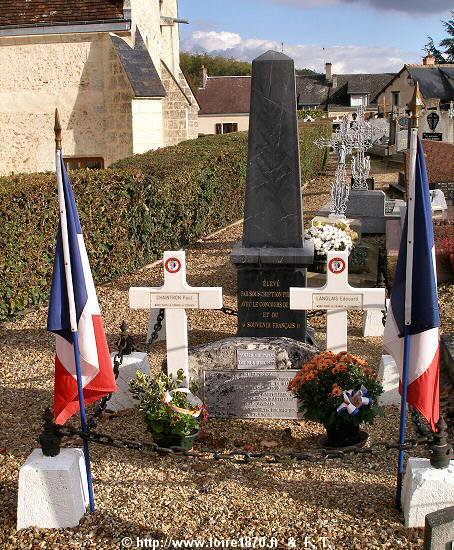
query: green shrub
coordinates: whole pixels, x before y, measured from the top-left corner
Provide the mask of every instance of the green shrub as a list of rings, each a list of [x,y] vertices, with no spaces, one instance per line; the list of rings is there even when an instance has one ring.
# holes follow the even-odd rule
[[[143,266],[161,256],[164,250],[181,249],[200,238],[242,217],[247,161],[247,133],[234,133],[221,136],[208,136],[119,161],[108,169],[96,171],[83,170],[70,172],[95,282],[103,283]],[[54,173],[18,174],[0,179],[0,319],[5,319],[12,315],[47,300],[52,272],[58,215],[58,203]],[[310,179],[320,168],[324,152],[314,147],[312,141],[328,128],[312,124],[309,131],[301,127],[302,178]]]
[[[324,169],[328,154],[328,148],[320,148],[314,145],[314,141],[319,137],[330,138],[332,131],[332,124],[330,120],[326,119],[322,119],[309,123],[299,122],[300,136],[301,175],[302,181],[304,182],[309,180],[316,176],[318,172]]]

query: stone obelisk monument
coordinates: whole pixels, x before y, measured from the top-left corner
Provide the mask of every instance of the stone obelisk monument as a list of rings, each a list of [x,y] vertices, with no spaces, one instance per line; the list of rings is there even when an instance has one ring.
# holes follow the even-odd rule
[[[313,262],[313,244],[304,239],[302,198],[294,63],[292,59],[281,53],[269,51],[252,62],[252,73],[250,123],[248,149],[248,168],[244,219],[243,240],[235,246],[231,254],[231,259],[238,271],[238,336],[284,336],[304,341],[306,337],[306,312],[289,310],[289,287],[306,287],[306,266]]]

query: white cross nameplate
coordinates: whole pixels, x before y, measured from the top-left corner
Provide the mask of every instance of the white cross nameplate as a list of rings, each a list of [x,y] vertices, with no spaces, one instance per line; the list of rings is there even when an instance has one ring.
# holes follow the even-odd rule
[[[192,287],[186,283],[186,263],[184,251],[165,251],[164,256],[164,285],[160,287],[131,287],[129,291],[130,308],[138,309],[165,308],[167,359],[168,373],[176,377],[178,369],[183,369],[186,379],[186,386],[189,386],[187,319],[185,309],[220,309],[222,305],[222,287]]]
[[[327,310],[327,349],[336,353],[347,350],[347,309],[385,309],[385,289],[375,288],[359,288],[351,287],[348,282],[348,251],[334,251],[327,254],[327,282],[322,288],[290,288],[290,309],[301,310]]]

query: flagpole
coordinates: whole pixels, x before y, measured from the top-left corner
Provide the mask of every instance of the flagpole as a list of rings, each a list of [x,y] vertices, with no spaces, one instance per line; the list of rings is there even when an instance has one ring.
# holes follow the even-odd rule
[[[62,147],[62,131],[59,117],[58,108],[55,112],[55,126],[54,126],[56,146],[56,167],[60,216],[60,223],[62,235],[62,241],[65,269],[65,275],[68,299],[71,331],[73,336],[74,357],[76,370],[79,403],[82,429],[83,433],[88,433],[88,427],[84,399],[84,395],[78,338],[77,320],[71,266],[65,200],[62,179],[61,163]],[[83,448],[86,472],[90,507],[91,512],[95,511],[93,484],[88,441],[85,437],[83,440]]]
[[[422,106],[418,83],[415,83],[415,90],[412,101],[410,105],[412,109],[411,126],[409,137],[409,148],[410,152],[409,165],[409,183],[407,201],[407,232],[406,234],[407,242],[405,292],[405,316],[404,339],[404,354],[402,378],[401,395],[400,427],[399,440],[401,447],[399,451],[397,475],[396,500],[396,507],[401,510],[401,501],[402,485],[405,462],[405,452],[402,448],[405,442],[407,408],[409,361],[410,363],[410,330],[412,319],[412,281],[414,250],[414,223],[415,201],[415,185],[417,150],[417,144],[419,120],[420,113]]]

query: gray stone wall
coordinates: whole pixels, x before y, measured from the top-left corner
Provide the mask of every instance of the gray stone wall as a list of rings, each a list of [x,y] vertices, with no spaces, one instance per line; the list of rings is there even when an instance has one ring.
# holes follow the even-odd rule
[[[105,57],[106,76],[105,83],[106,125],[106,166],[115,161],[124,158],[133,154],[132,116],[132,103],[133,93],[132,88],[115,50],[111,42],[106,50]]]
[[[163,62],[161,66],[162,79],[167,95],[164,101],[164,141],[166,146],[176,144],[184,140],[196,138],[198,134],[198,105],[187,82],[181,70],[179,70],[179,76],[177,81]]]

